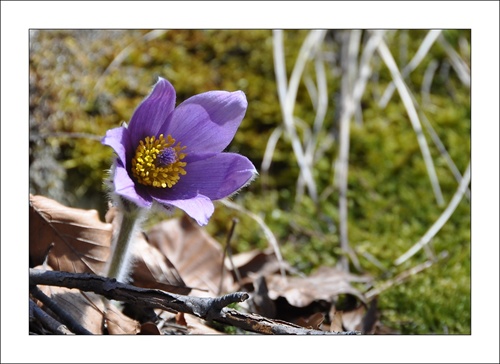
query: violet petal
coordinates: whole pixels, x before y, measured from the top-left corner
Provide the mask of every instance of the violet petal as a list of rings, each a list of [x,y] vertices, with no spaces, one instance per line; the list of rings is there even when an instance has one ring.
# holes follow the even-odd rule
[[[175,106],[176,94],[174,87],[166,79],[159,78],[151,93],[144,99],[134,112],[128,127],[131,137],[132,145],[137,146],[139,142],[149,136],[158,136],[160,129],[174,109]]]
[[[127,156],[127,151],[131,151],[132,148],[130,144],[129,135],[127,128],[123,127],[118,127],[107,131],[105,136],[102,140],[102,144],[112,147],[122,164],[126,166]]]
[[[186,153],[201,152],[220,152],[224,150],[233,138],[245,114],[248,105],[245,94],[241,91],[232,92],[222,91],[210,91],[192,97],[183,102],[176,108],[167,121],[162,129],[162,133],[172,135],[172,137],[186,146]]]
[[[113,181],[115,188],[115,192],[121,196],[134,203],[141,207],[149,208],[152,204],[152,197],[138,184],[133,181],[130,177],[126,169],[118,159],[115,164],[115,167],[113,175]]]
[[[209,219],[214,211],[214,206],[212,202],[208,197],[199,194],[195,197],[190,199],[174,200],[163,200],[155,197],[154,199],[160,204],[169,206],[170,205],[174,206],[183,210],[190,216],[196,220],[198,224],[202,226],[207,224]]]
[[[170,189],[158,189],[154,192],[153,197],[159,197],[165,199],[175,199],[188,198],[197,193],[201,194],[208,197],[213,200],[220,199],[231,195],[251,181],[257,173],[253,165],[248,158],[238,154],[230,153],[221,153],[216,155],[208,154],[209,158],[204,159],[199,155],[193,155],[190,162],[187,157],[186,175],[181,176],[179,182]]]

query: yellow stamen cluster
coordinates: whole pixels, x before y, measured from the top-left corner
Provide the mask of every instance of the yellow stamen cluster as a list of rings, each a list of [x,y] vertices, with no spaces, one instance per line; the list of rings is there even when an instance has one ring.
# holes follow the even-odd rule
[[[141,140],[139,146],[137,147],[135,156],[132,160],[132,173],[136,180],[143,185],[164,188],[174,186],[179,180],[181,175],[185,175],[187,171],[183,170],[187,163],[180,161],[185,158],[186,154],[180,152],[187,147],[181,147],[180,142],[175,145],[176,140],[169,135],[165,139],[162,133],[158,138],[153,137],[147,137],[143,140]],[[171,148],[175,153],[175,161],[167,165],[161,165],[158,155],[167,148]]]

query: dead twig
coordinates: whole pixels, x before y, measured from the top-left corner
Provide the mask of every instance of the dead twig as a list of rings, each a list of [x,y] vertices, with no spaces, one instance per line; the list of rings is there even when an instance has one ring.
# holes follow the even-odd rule
[[[52,317],[44,311],[39,307],[37,305],[31,298],[29,301],[30,322],[37,320],[44,328],[48,330],[52,333],[60,335],[64,335],[73,334],[67,327]]]
[[[314,335],[337,334],[360,334],[356,331],[337,333],[308,329],[286,322],[278,320],[272,320],[258,315],[241,313],[233,309],[226,308],[229,304],[242,302],[250,297],[246,292],[237,292],[214,298],[185,296],[154,289],[146,289],[127,284],[121,283],[113,279],[86,273],[72,273],[57,271],[47,271],[30,268],[30,285],[41,285],[58,286],[94,292],[107,298],[132,304],[141,307],[160,308],[168,311],[181,312],[192,314],[208,321],[213,321],[238,327],[248,331],[264,334],[291,334]]]
[[[35,285],[30,285],[30,292],[35,298],[41,302],[62,320],[65,325],[73,332],[76,334],[87,335],[91,335],[92,333],[79,324],[72,316],[67,313],[60,307],[49,297],[44,293]]]

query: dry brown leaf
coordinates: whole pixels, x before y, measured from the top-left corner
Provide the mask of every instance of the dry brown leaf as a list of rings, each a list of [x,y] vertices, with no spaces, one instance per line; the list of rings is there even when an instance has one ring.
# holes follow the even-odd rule
[[[366,312],[366,308],[362,305],[353,310],[347,311],[342,311],[342,323],[343,327],[347,330],[357,330],[361,331],[363,318]]]
[[[337,269],[328,267],[321,267],[318,271],[307,277],[287,277],[285,281],[280,275],[273,275],[266,277],[270,298],[275,300],[283,296],[290,304],[296,307],[306,307],[314,301],[323,300],[331,303],[338,296],[344,294],[349,294],[355,296],[362,302],[366,301],[362,293],[350,284],[354,281],[366,281],[366,278],[355,276]]]
[[[280,264],[272,249],[268,249],[264,251],[258,250],[254,250],[237,254],[232,257],[232,261],[235,269],[237,269],[241,278],[241,282],[236,282],[240,284],[236,289],[241,288],[247,284],[252,282],[256,274],[260,276],[266,276],[280,272]],[[226,257],[225,264],[231,272],[233,269],[230,260]],[[286,270],[291,270],[291,267],[285,262],[284,262]],[[234,279],[236,279],[235,273],[233,272]]]
[[[356,330],[361,332],[364,334],[374,334],[378,325],[378,321],[377,300],[375,299],[370,302],[368,309],[365,305],[361,305],[352,310],[342,312],[342,324],[345,330]]]
[[[106,306],[105,315],[104,317],[106,321],[108,333],[114,335],[135,335],[139,333],[141,329],[139,322],[130,318],[117,309],[113,304],[107,302]]]
[[[185,318],[185,314],[182,312],[178,312],[175,316],[175,321],[177,325],[187,326],[187,323]]]
[[[330,327],[330,331],[335,332],[340,332],[344,330],[342,323],[342,312],[340,311],[336,311],[335,307],[333,304],[329,314],[330,316],[330,323],[331,321]]]
[[[299,325],[308,329],[320,330],[321,325],[325,319],[325,315],[320,312],[315,312],[317,313],[313,313],[311,316],[305,317],[300,317],[293,322],[298,325]]]
[[[253,284],[254,288],[254,291],[251,299],[253,303],[253,307],[251,307],[255,312],[262,316],[269,318],[276,318],[276,307],[274,301],[269,297],[267,284],[264,276],[257,276],[254,280]]]
[[[192,289],[187,287],[181,277],[177,270],[167,257],[163,254],[155,247],[147,243],[145,239],[141,236],[136,241],[134,245],[134,264],[132,277],[134,285],[145,288],[158,289],[178,294],[187,295]]]
[[[174,264],[187,286],[198,289],[190,293],[197,296],[214,296],[228,291],[232,283],[231,277],[227,273],[224,277],[222,284],[222,292],[219,292],[219,287],[221,280],[221,273],[223,261],[223,252],[220,244],[216,241],[201,228],[195,225],[186,217],[179,219],[173,219],[161,222],[149,230],[147,234],[150,244],[157,248]]]
[[[161,335],[161,333],[157,326],[153,323],[151,322],[147,322],[141,325],[141,329],[139,335]]]
[[[222,334],[222,333],[206,325],[204,320],[201,319],[195,316],[189,314],[185,314],[184,317],[186,321],[189,332],[192,335],[217,335]]]
[[[325,315],[319,312],[317,312],[307,317],[301,317],[293,322],[303,327],[313,329],[319,330],[325,318]]]
[[[86,210],[67,207],[51,199],[41,196],[30,195],[30,209],[29,240],[31,265],[38,265],[43,263],[48,251],[48,264],[55,270],[79,273],[87,273],[102,274],[104,268],[109,255],[109,249],[111,240],[112,226],[99,220],[97,210]]]

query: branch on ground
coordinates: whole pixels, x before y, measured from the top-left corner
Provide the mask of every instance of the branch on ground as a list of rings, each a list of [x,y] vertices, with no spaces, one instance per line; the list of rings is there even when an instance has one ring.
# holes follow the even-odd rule
[[[181,312],[191,314],[208,321],[213,321],[240,328],[244,330],[264,334],[321,335],[329,334],[354,335],[360,333],[355,331],[341,332],[331,332],[309,329],[283,321],[269,319],[259,315],[243,313],[227,307],[228,305],[245,301],[250,296],[245,292],[237,292],[214,298],[188,296],[170,293],[156,289],[146,289],[119,282],[113,279],[86,273],[73,273],[58,271],[48,271],[29,268],[30,285],[45,285],[79,289],[83,291],[90,291],[110,299],[127,303],[142,308],[158,308],[173,312]]]

